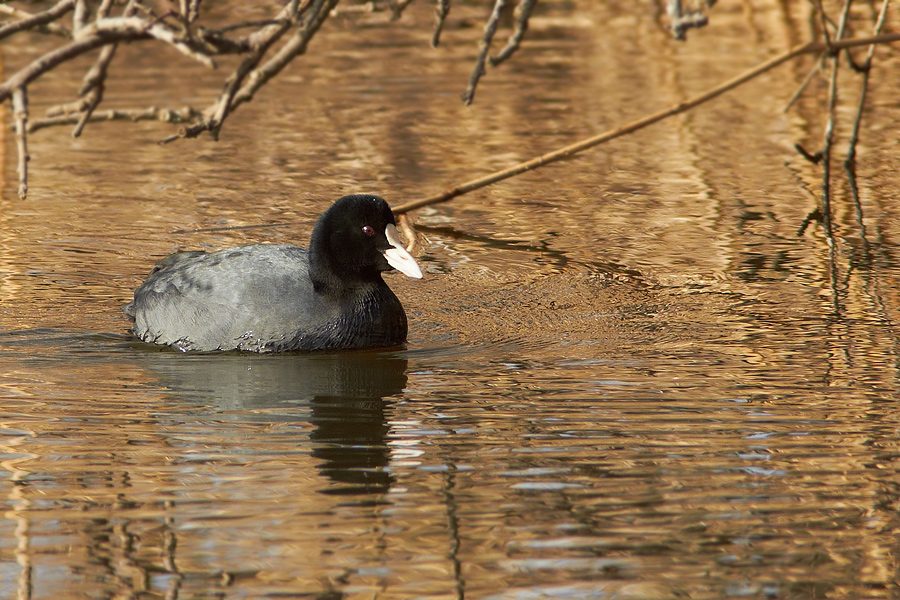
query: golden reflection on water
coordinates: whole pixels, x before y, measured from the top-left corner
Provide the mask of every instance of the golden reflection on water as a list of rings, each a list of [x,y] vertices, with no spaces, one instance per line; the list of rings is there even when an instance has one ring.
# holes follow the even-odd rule
[[[478,28],[450,27],[439,51],[427,49],[432,7],[416,5],[394,26],[379,13],[330,22],[305,59],[228,121],[221,140],[154,144],[168,132],[159,124],[96,124],[76,141],[59,129],[33,135],[30,200],[21,203],[6,183],[0,203],[0,459],[4,511],[0,526],[0,598],[215,597],[566,598],[893,597],[897,519],[897,272],[894,248],[897,151],[893,136],[896,57],[887,50],[878,69],[858,170],[864,231],[843,178],[836,186],[834,246],[815,225],[796,235],[820,186],[819,171],[792,151],[796,141],[815,148],[824,118],[813,93],[787,114],[780,110],[810,65],[790,65],[712,104],[587,154],[419,213],[424,281],[388,276],[410,315],[410,343],[404,351],[281,357],[187,356],[131,342],[120,308],[157,258],[179,248],[218,248],[247,242],[304,242],[318,213],[342,193],[374,190],[396,204],[553,149],[692,96],[806,37],[806,5],[760,5],[747,12],[717,5],[711,26],[678,45],[633,6],[549,3],[517,60],[487,75],[471,108],[460,103]],[[166,104],[172,80],[134,48],[119,49],[145,68],[118,72],[106,95],[112,106]],[[76,70],[36,83],[30,97],[39,107],[70,93],[82,76]],[[194,82],[197,101],[219,92],[219,75],[174,61]],[[3,46],[7,66],[27,60],[27,48]],[[282,223],[289,226],[190,233],[193,229]],[[477,15],[476,8],[460,8],[459,24]],[[4,182],[14,179],[12,161],[4,160]]]

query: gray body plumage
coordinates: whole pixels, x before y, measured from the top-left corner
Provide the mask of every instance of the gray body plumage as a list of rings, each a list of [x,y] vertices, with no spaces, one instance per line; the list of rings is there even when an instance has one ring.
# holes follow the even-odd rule
[[[172,346],[185,351],[241,350],[259,352],[325,349],[345,349],[401,345],[407,336],[407,320],[399,300],[382,280],[359,282],[339,290],[316,289],[309,275],[309,250],[289,245],[254,245],[231,248],[212,253],[188,252],[174,254],[159,261],[148,278],[135,292],[134,299],[123,309],[134,320],[133,333],[143,341]]]

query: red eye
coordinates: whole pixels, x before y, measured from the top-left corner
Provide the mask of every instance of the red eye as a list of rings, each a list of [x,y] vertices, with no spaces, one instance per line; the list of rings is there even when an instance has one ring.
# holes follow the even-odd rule
[[[365,225],[362,229],[363,233],[367,236],[371,236],[375,233],[374,229],[370,226],[369,225]]]

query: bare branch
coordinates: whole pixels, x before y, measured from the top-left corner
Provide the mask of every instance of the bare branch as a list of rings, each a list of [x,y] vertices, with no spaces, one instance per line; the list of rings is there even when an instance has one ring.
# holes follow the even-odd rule
[[[817,74],[821,74],[824,55],[822,55],[816,62],[814,67],[810,70],[798,88],[789,100],[783,110],[784,112],[788,112],[793,105],[800,97]]]
[[[107,43],[104,39],[97,36],[92,36],[79,39],[48,53],[25,67],[8,78],[0,87],[0,102],[10,98],[15,90],[26,86],[41,75],[64,62]]]
[[[66,38],[71,38],[72,34],[69,29],[55,22],[51,22],[43,25],[37,25],[28,29],[36,31],[41,33],[54,35]],[[5,4],[0,4],[0,13],[5,14],[22,19],[27,19],[35,16],[31,13]]]
[[[0,27],[0,39],[7,37],[20,31],[26,30],[42,26],[48,25],[73,9],[75,5],[75,0],[62,0],[54,6],[46,11],[33,15],[27,16],[18,21],[13,22]],[[14,13],[20,15],[27,14],[23,11],[17,11]]]
[[[810,2],[814,8],[821,24],[822,32],[827,49],[831,52],[831,37],[829,31],[829,26],[834,26],[834,23],[829,18],[825,12],[820,0],[810,0]]]
[[[513,55],[514,52],[518,49],[527,29],[529,19],[538,0],[520,0],[520,4],[516,7],[516,24],[514,32],[504,48],[495,56],[489,59],[491,66],[496,67]]]
[[[93,123],[108,121],[129,121],[133,122],[150,120],[176,124],[188,123],[200,117],[202,113],[191,107],[185,107],[179,110],[151,107],[144,109],[95,111],[87,118],[87,122]],[[44,118],[29,121],[27,131],[31,133],[48,127],[78,124],[80,120],[84,118],[80,108],[74,112],[67,112]]]
[[[412,223],[412,218],[407,212],[402,214],[398,215],[397,222],[398,227],[403,236],[406,240],[406,250],[410,253],[415,252],[417,244],[417,235]]]
[[[115,54],[118,44],[114,43],[103,47],[97,61],[86,74],[78,94],[80,98],[77,102],[52,108],[47,111],[48,116],[61,114],[82,113],[72,133],[73,137],[79,137],[94,111],[102,100],[105,89],[105,83],[108,67]],[[103,0],[97,10],[96,16],[97,20],[107,18],[114,0]],[[136,9],[136,0],[130,0],[123,11],[123,16],[132,16]]]
[[[207,53],[207,49],[201,44],[192,39],[177,38],[175,33],[160,21],[150,22],[142,18],[124,16],[99,19],[89,26],[85,27],[83,31],[76,34],[76,39],[84,35],[88,36],[96,34],[103,35],[111,33],[117,36],[148,37],[153,38],[170,45],[183,54],[200,62],[210,68],[215,68],[215,63]]]
[[[105,88],[105,81],[109,64],[114,56],[118,45],[112,44],[103,48],[97,61],[85,76],[79,95],[85,100],[86,104],[81,117],[72,133],[73,137],[79,137],[94,111],[102,100]]]
[[[97,13],[97,18],[105,18],[109,16],[109,12],[112,6],[114,0],[102,0],[101,4],[98,8]],[[126,15],[130,14],[131,3],[129,3],[125,10]]]
[[[102,46],[122,41],[132,41],[141,39],[154,38],[169,44],[209,66],[214,66],[209,56],[202,56],[184,41],[175,38],[173,33],[160,24],[154,24],[148,28],[148,22],[143,19],[135,17],[105,18],[83,28],[71,42],[47,53],[12,75],[0,85],[0,102],[9,99],[15,89],[24,87],[48,71],[65,62]]]
[[[197,20],[199,16],[199,11],[201,0],[189,0],[189,3],[187,15],[187,20],[189,24]]]
[[[690,11],[684,11],[681,0],[668,0],[667,5],[667,12],[671,22],[670,26],[673,36],[677,40],[682,41],[686,39],[686,33],[688,29],[695,28],[699,28],[705,26],[708,22],[707,16],[698,10]]]
[[[495,0],[495,5],[488,21],[485,26],[483,39],[480,44],[479,53],[475,67],[470,77],[470,81],[467,90],[460,96],[466,105],[470,105],[474,99],[475,91],[479,80],[485,73],[485,63],[490,47],[491,42],[496,31],[497,27],[502,11],[506,4],[507,0]]]
[[[30,159],[27,148],[27,130],[28,112],[27,91],[25,87],[19,87],[14,90],[12,94],[12,100],[13,114],[15,125],[18,159],[17,171],[19,183],[18,188],[18,194],[21,199],[26,199],[28,186],[27,181],[28,175],[27,164]]]
[[[196,33],[198,37],[209,49],[210,54],[226,55],[227,54],[242,54],[252,50],[246,39],[233,40],[226,37],[218,31],[212,30],[208,30],[201,26]]]
[[[580,141],[568,146],[507,168],[460,184],[441,193],[427,198],[411,201],[393,208],[393,212],[397,215],[426,206],[442,203],[464,194],[511,177],[573,156],[585,150],[649,126],[669,117],[682,113],[723,94],[800,55],[825,51],[829,47],[823,42],[810,42],[795,47],[757,66],[738,76],[695,97],[617,128]],[[900,33],[893,33],[864,38],[840,40],[831,43],[833,50],[882,43],[891,43],[900,41]]]
[[[843,7],[840,20],[838,29],[836,35],[836,39],[842,39],[845,33],[848,21],[850,8],[853,0],[846,0]]]
[[[19,151],[20,194],[27,193],[27,133],[53,125],[76,124],[73,135],[80,135],[87,123],[105,120],[138,120],[157,119],[185,125],[182,130],[163,141],[196,136],[207,130],[216,140],[225,121],[240,105],[253,99],[254,94],[306,50],[311,40],[338,5],[339,0],[283,0],[277,18],[234,24],[212,30],[196,24],[202,0],[171,0],[144,4],[142,0],[53,0],[51,9],[35,15],[13,8],[0,0],[0,13],[15,16],[15,21],[0,24],[0,39],[21,31],[58,29],[72,38],[0,82],[0,102],[11,97]],[[209,67],[215,67],[214,57],[227,54],[241,54],[238,66],[231,72],[213,101],[203,112],[190,108],[179,112],[153,108],[129,111],[100,111],[108,70],[119,43],[156,40]],[[897,41],[900,34],[878,35],[866,40],[842,40],[848,21],[851,0],[845,0],[839,25],[829,19],[822,9],[822,0],[808,0],[815,6],[826,40],[797,47],[745,75],[693,99],[617,129],[458,186],[436,197],[399,206],[399,213],[428,204],[437,203],[528,170],[563,159],[588,148],[694,107],[801,53],[822,52],[824,60],[853,45],[870,44],[868,60],[857,68],[865,73],[862,94],[851,143],[855,145],[863,109],[874,44]],[[45,119],[28,120],[27,89],[31,82],[65,62],[95,49],[102,49],[94,65],[85,75],[77,101],[53,108]],[[462,99],[469,106],[488,63],[495,67],[513,55],[521,44],[538,0],[517,0],[514,29],[502,51],[491,57],[491,46],[504,10],[512,7],[511,0],[494,0],[479,43],[479,53]],[[666,0],[674,34],[682,40],[687,29],[705,24],[704,8],[712,5],[712,0]],[[431,44],[437,47],[452,0],[433,0],[436,21]],[[832,115],[826,134],[827,146],[833,134],[836,97],[836,72],[832,72],[829,111]],[[413,0],[386,0],[397,18]],[[61,27],[57,22],[72,11],[73,33]],[[876,33],[880,32],[888,6],[885,0]],[[111,16],[112,7],[126,5],[120,16]],[[252,32],[228,33],[251,26]],[[364,6],[367,11],[376,5],[372,1]]]
[[[4,0],[0,0],[0,14],[13,15],[14,21],[0,24],[0,38],[26,30],[57,31],[70,38],[0,81],[0,102],[13,98],[19,141],[23,195],[27,189],[27,134],[42,128],[65,124],[74,124],[73,136],[79,137],[88,123],[105,120],[134,120],[157,119],[190,125],[163,141],[196,136],[207,130],[216,139],[226,118],[242,104],[253,99],[255,93],[279,73],[295,58],[305,53],[310,42],[330,15],[336,10],[339,0],[285,0],[279,15],[275,19],[233,24],[216,30],[193,24],[198,19],[202,0],[169,0],[159,3],[145,3],[141,0],[58,0],[49,10],[36,14],[9,7]],[[152,108],[140,111],[98,111],[105,94],[109,67],[121,42],[138,42],[156,40],[211,68],[215,67],[214,56],[240,53],[244,58],[226,80],[215,102],[201,112],[192,108],[180,113]],[[97,49],[102,49],[94,64],[83,78],[78,100],[50,108],[46,118],[29,121],[25,91],[31,83],[66,62]],[[476,70],[466,95],[466,103],[471,103],[478,79],[484,75],[485,63],[501,12],[510,0],[495,0],[494,9],[486,26]],[[513,52],[524,34],[528,17],[537,0],[519,0],[518,24],[509,44],[495,64]],[[444,21],[450,9],[450,0],[436,0],[437,23],[432,42],[437,46]],[[389,0],[397,17],[413,0]],[[252,26],[255,30],[242,37],[231,37],[227,32]],[[72,13],[72,32],[59,25],[59,20]],[[111,14],[114,6],[125,7],[118,15]],[[283,38],[285,43],[273,53],[273,49]],[[370,10],[375,6],[373,1],[365,6]]]
[[[824,144],[821,154],[821,162],[823,169],[822,202],[823,227],[830,240],[832,236],[830,175],[831,171],[831,149],[833,144],[837,105],[838,93],[837,81],[838,81],[839,62],[836,56],[832,63],[832,69],[829,86],[828,103],[828,118],[825,129]]]
[[[88,19],[86,1],[84,0],[75,0],[73,16],[73,31],[77,33],[81,29],[85,26]]]
[[[252,76],[258,72],[254,70],[270,47],[287,32],[298,17],[299,0],[290,0],[283,9],[274,23],[252,34],[246,42],[248,46],[253,48],[251,55],[244,59],[227,81],[219,100],[206,111],[209,116],[199,123],[183,129],[176,134],[167,137],[160,143],[168,143],[181,138],[193,138],[205,131],[210,131],[215,140],[225,119],[235,108],[245,100],[237,101],[236,96],[248,86],[244,82],[248,75]],[[268,78],[257,85],[260,87]]]
[[[431,46],[435,49],[439,44],[441,35],[445,20],[450,10],[450,0],[437,0],[435,8],[435,23]]]
[[[45,114],[49,117],[54,117],[62,115],[70,115],[82,112],[87,107],[87,101],[83,98],[79,98],[78,100],[64,104],[56,105],[46,109]],[[33,131],[33,129],[30,125],[29,131]],[[33,125],[34,121],[31,122]]]
[[[286,45],[280,49],[278,53],[258,69],[250,73],[247,81],[235,96],[232,103],[231,110],[244,103],[251,100],[256,91],[277,74],[296,57],[305,53],[308,43],[324,22],[337,4],[339,0],[317,0],[308,11],[304,21],[304,25]]]
[[[392,14],[390,20],[395,21],[401,18],[403,11],[411,4],[412,0],[394,0],[390,6]]]
[[[257,67],[262,58],[272,45],[288,31],[296,17],[299,4],[298,0],[291,0],[283,10],[278,24],[269,26],[262,30],[261,35],[255,35],[251,36],[254,49],[250,56],[246,57],[227,80],[222,95],[211,111],[206,126],[216,140],[222,124],[232,109],[232,103],[246,76]]]
[[[860,67],[863,75],[860,96],[857,110],[848,146],[848,152],[845,161],[845,168],[849,169],[855,164],[856,148],[859,138],[859,133],[863,112],[865,105],[872,62],[874,55],[875,45],[870,45],[868,51],[867,56],[864,62]],[[889,0],[884,0],[875,25],[873,34],[877,36],[883,29],[889,4]]]
[[[831,58],[832,69],[830,77],[827,108],[828,116],[825,129],[821,163],[823,179],[821,200],[822,226],[831,244],[834,249],[833,238],[831,200],[831,160],[837,117],[838,91],[838,79],[840,63],[838,51],[834,47],[835,41],[839,42],[843,37],[846,27],[852,0],[845,0],[840,19],[834,39],[829,38],[827,34],[827,24],[824,11],[821,4],[821,0],[816,0],[814,4],[819,12],[822,23],[825,40],[829,50],[828,54]]]

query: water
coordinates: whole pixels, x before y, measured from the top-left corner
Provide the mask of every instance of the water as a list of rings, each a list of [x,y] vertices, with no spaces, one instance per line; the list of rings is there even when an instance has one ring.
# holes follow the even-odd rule
[[[819,87],[787,114],[781,110],[812,62],[785,66],[721,100],[576,158],[416,213],[425,280],[387,276],[410,315],[410,343],[402,350],[282,356],[186,355],[134,342],[120,308],[159,257],[181,248],[218,248],[250,242],[304,243],[319,212],[342,193],[375,191],[397,204],[586,137],[692,96],[806,37],[806,7],[764,4],[747,13],[716,5],[711,26],[677,45],[635,6],[547,3],[519,57],[485,77],[471,109],[458,100],[472,64],[482,11],[460,6],[435,52],[427,48],[432,7],[413,5],[403,21],[390,25],[384,13],[355,13],[327,23],[305,58],[228,121],[218,144],[205,139],[156,146],[170,130],[156,123],[91,125],[78,141],[59,128],[33,135],[31,199],[16,200],[11,140],[7,138],[0,222],[0,597],[7,598],[711,598],[896,598],[898,503],[897,229],[896,52],[880,49],[857,171],[861,199],[858,212],[843,171],[836,176],[833,238],[814,223],[797,235],[819,192],[820,170],[793,152],[795,141],[815,150],[825,124]],[[106,98],[111,108],[207,101],[218,92],[220,75],[173,58],[168,73],[137,47],[119,51],[147,69],[114,68]],[[35,113],[76,88],[82,73],[72,68],[31,86]],[[847,74],[839,135],[845,136],[858,81]],[[30,48],[2,46],[7,71],[29,59]]]

